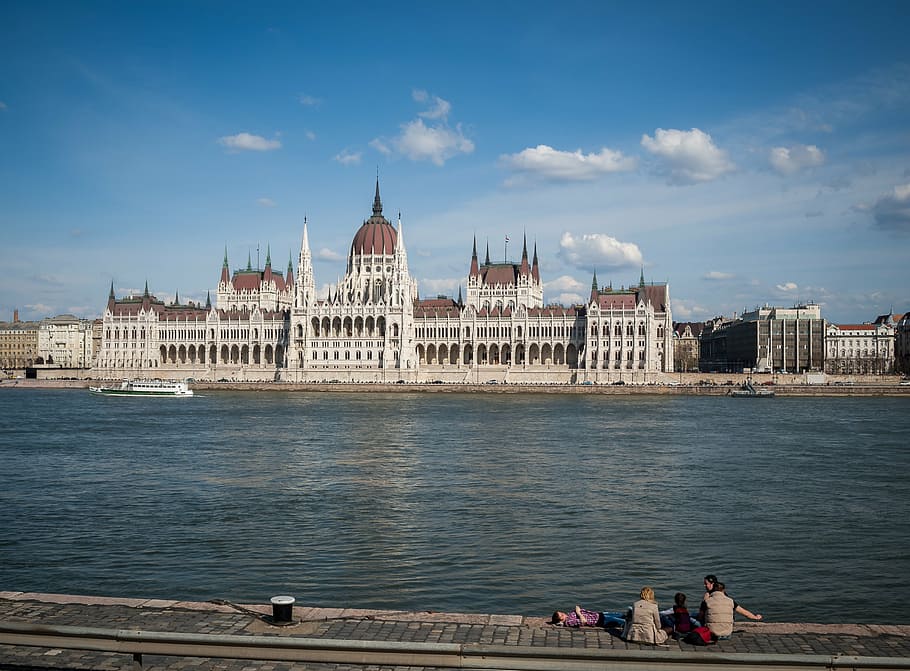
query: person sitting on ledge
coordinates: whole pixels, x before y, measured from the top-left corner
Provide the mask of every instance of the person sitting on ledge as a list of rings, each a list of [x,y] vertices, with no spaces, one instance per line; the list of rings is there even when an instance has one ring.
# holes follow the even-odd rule
[[[675,634],[684,635],[701,625],[696,619],[691,617],[686,606],[686,595],[678,591],[674,597],[674,607],[660,612],[661,618],[661,622],[664,628],[670,627]]]
[[[733,634],[734,613],[738,613],[752,620],[763,620],[763,615],[755,614],[738,604],[725,593],[725,585],[721,582],[715,582],[712,590],[706,594],[701,606],[698,619],[708,628],[716,639],[727,639]]]
[[[665,643],[672,631],[672,627],[663,627],[660,618],[659,610],[653,589],[649,586],[644,586],[640,592],[640,599],[633,604],[631,614],[626,623],[622,638],[628,641],[658,645]]]

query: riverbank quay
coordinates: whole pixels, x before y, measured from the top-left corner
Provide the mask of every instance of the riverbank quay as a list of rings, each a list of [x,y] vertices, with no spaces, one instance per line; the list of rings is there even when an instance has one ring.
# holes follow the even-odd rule
[[[543,616],[386,611],[292,606],[290,623],[274,623],[275,608],[270,604],[240,604],[0,592],[0,668],[5,670],[72,669],[114,670],[136,668],[170,671],[198,670],[241,671],[264,669],[271,671],[426,668],[513,669],[562,671],[613,668],[812,669],[910,669],[910,625],[808,624],[738,621],[733,638],[702,648],[676,641],[660,647],[626,643],[613,632],[599,628],[567,629],[549,625]]]
[[[598,385],[578,384],[523,384],[379,383],[306,383],[229,381],[225,382],[191,381],[191,387],[195,392],[221,391],[370,393],[433,393],[544,394],[632,396],[728,396],[741,382],[724,377],[707,379],[700,383]],[[780,383],[761,387],[773,390],[777,397],[910,397],[910,384],[873,382],[816,385]],[[0,381],[0,390],[51,389],[85,390],[104,381],[94,380],[52,380],[18,379]]]

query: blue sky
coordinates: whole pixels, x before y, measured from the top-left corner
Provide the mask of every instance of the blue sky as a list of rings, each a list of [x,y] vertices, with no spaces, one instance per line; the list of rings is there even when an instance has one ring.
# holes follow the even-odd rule
[[[816,301],[831,322],[856,323],[910,308],[910,4],[903,2],[748,3],[480,2],[440,3],[5,2],[0,33],[0,320],[39,318],[63,313],[99,317],[112,282],[118,296],[148,286],[161,299],[202,300],[217,284],[226,247],[232,269],[264,263],[267,249],[279,270],[296,261],[306,215],[318,286],[324,287],[340,278],[352,236],[371,210],[377,169],[387,218],[402,216],[410,266],[422,296],[456,295],[467,275],[473,238],[493,258],[519,259],[522,235],[538,247],[546,301],[568,304],[588,296],[594,271],[600,284],[627,285],[639,279],[669,283],[675,321],[701,320],[757,307]]]

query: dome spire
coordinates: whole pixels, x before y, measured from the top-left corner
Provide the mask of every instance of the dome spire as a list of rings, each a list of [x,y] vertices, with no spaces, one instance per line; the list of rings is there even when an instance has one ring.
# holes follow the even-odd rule
[[[379,182],[378,171],[377,169],[377,174],[375,191],[375,195],[373,205],[373,216],[381,216],[382,212],[382,205],[380,195]]]

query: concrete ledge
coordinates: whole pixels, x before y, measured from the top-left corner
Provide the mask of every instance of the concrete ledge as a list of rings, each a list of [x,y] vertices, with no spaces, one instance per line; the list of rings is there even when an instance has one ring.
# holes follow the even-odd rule
[[[294,605],[293,610],[294,621],[313,622],[344,619],[359,620],[365,619],[392,622],[430,622],[517,627],[552,628],[547,617],[501,614],[455,613],[428,611],[398,611],[375,609],[330,608],[302,605]],[[264,603],[255,604],[203,602],[79,595],[51,594],[7,591],[0,593],[0,598],[12,601],[33,601],[47,603],[95,606],[123,606],[141,609],[176,610],[225,613],[252,612],[264,617],[271,613],[271,605]],[[780,635],[802,634],[821,635],[844,635],[864,637],[892,636],[910,638],[910,624],[897,624],[803,623],[736,621],[736,631],[755,634]]]

